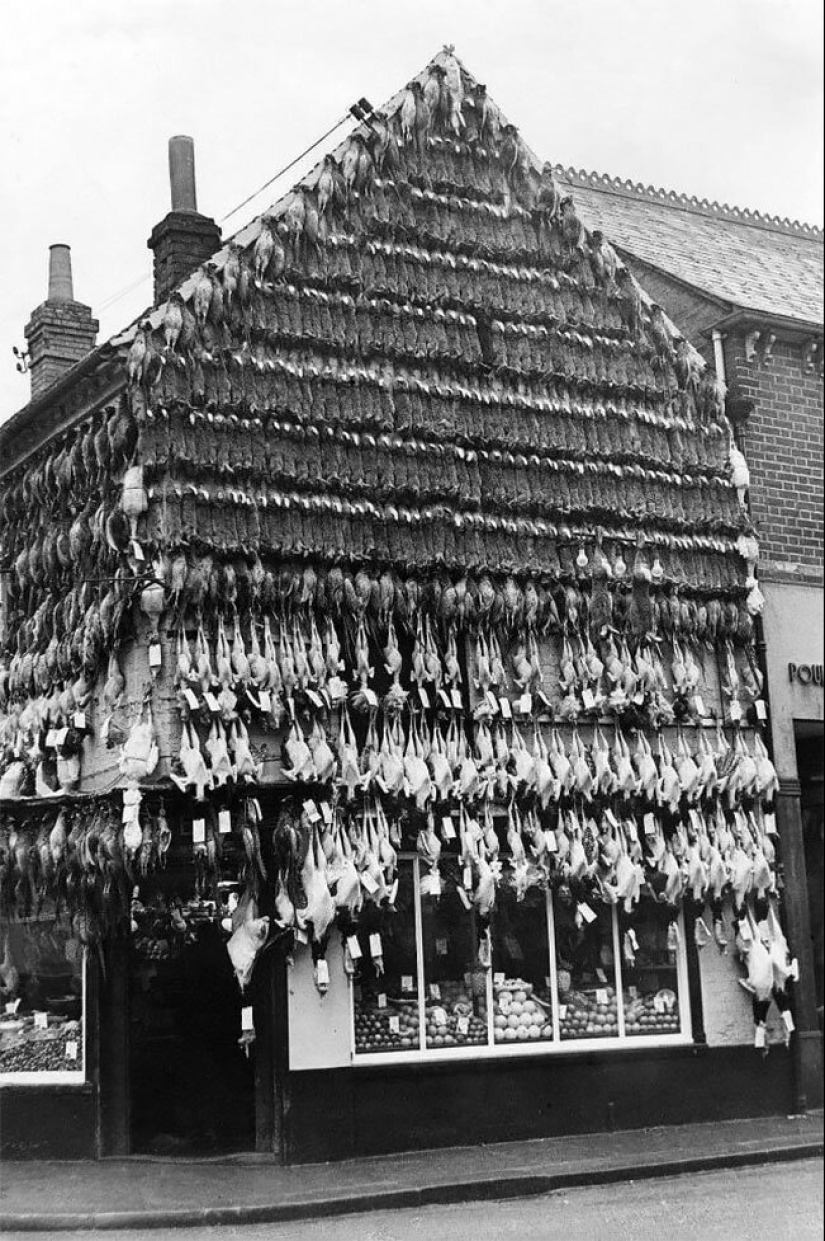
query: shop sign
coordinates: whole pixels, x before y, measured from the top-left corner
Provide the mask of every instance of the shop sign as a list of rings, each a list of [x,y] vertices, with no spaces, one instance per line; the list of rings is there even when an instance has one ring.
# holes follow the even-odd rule
[[[823,686],[823,663],[806,664],[808,663],[799,664],[789,662],[788,667],[789,682],[796,682],[804,686],[810,685]]]

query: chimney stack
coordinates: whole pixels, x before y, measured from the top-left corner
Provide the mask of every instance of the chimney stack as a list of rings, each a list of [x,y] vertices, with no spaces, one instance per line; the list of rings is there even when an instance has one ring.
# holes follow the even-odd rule
[[[47,300],[36,308],[24,330],[29,356],[28,368],[31,376],[31,395],[34,399],[47,390],[59,378],[94,348],[99,324],[92,316],[91,308],[74,300],[70,246],[63,244],[55,244],[50,247],[48,290]]]
[[[193,138],[179,134],[169,140],[169,167],[172,209],[153,230],[147,244],[154,254],[154,303],[158,304],[166,300],[171,292],[198,267],[207,260],[221,247],[221,231],[214,220],[199,213],[197,207]]]

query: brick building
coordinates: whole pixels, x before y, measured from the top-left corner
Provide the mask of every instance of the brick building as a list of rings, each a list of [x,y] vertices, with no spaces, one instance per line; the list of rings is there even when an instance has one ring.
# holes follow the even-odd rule
[[[196,205],[191,144],[172,139],[172,211],[153,231],[155,306],[96,349],[91,311],[75,302],[65,247],[53,250],[49,296],[29,328],[32,401],[0,428],[4,653],[0,723],[0,989],[10,1007],[0,1028],[3,1150],[66,1156],[259,1148],[293,1162],[469,1141],[783,1112],[822,1100],[807,934],[799,802],[766,753],[755,536],[730,421],[750,455],[744,391],[725,394],[691,338],[718,364],[713,327],[737,340],[737,302],[661,271],[626,241],[639,196],[615,194],[616,220],[596,218],[592,185],[555,181],[448,48],[378,113],[360,100],[357,128],[289,193],[224,244]],[[785,589],[764,571],[783,547],[766,531],[760,587]],[[767,366],[777,366],[785,337],[772,327]],[[802,968],[795,995],[786,929]],[[800,572],[814,568],[800,525]],[[818,591],[798,575],[788,589]]]

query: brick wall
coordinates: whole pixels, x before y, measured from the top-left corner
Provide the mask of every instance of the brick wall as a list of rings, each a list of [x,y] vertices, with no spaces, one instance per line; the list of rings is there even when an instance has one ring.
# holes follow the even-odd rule
[[[758,341],[756,357],[750,362],[746,361],[744,337],[741,333],[725,339],[725,354],[730,395],[752,399],[755,407],[741,431],[741,444],[751,472],[750,508],[760,536],[760,575],[769,577],[772,572],[810,580],[821,580],[823,561],[823,382],[817,371],[805,370],[802,345],[776,341],[769,363],[762,360]]]

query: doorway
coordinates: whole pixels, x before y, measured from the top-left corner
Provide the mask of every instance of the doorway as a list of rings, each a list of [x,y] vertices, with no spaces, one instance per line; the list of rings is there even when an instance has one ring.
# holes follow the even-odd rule
[[[797,763],[801,792],[801,808],[815,977],[816,999],[820,1030],[823,1026],[823,975],[825,971],[823,960],[823,813],[825,808],[824,755],[823,745],[825,732],[821,723],[797,722],[795,726]]]

